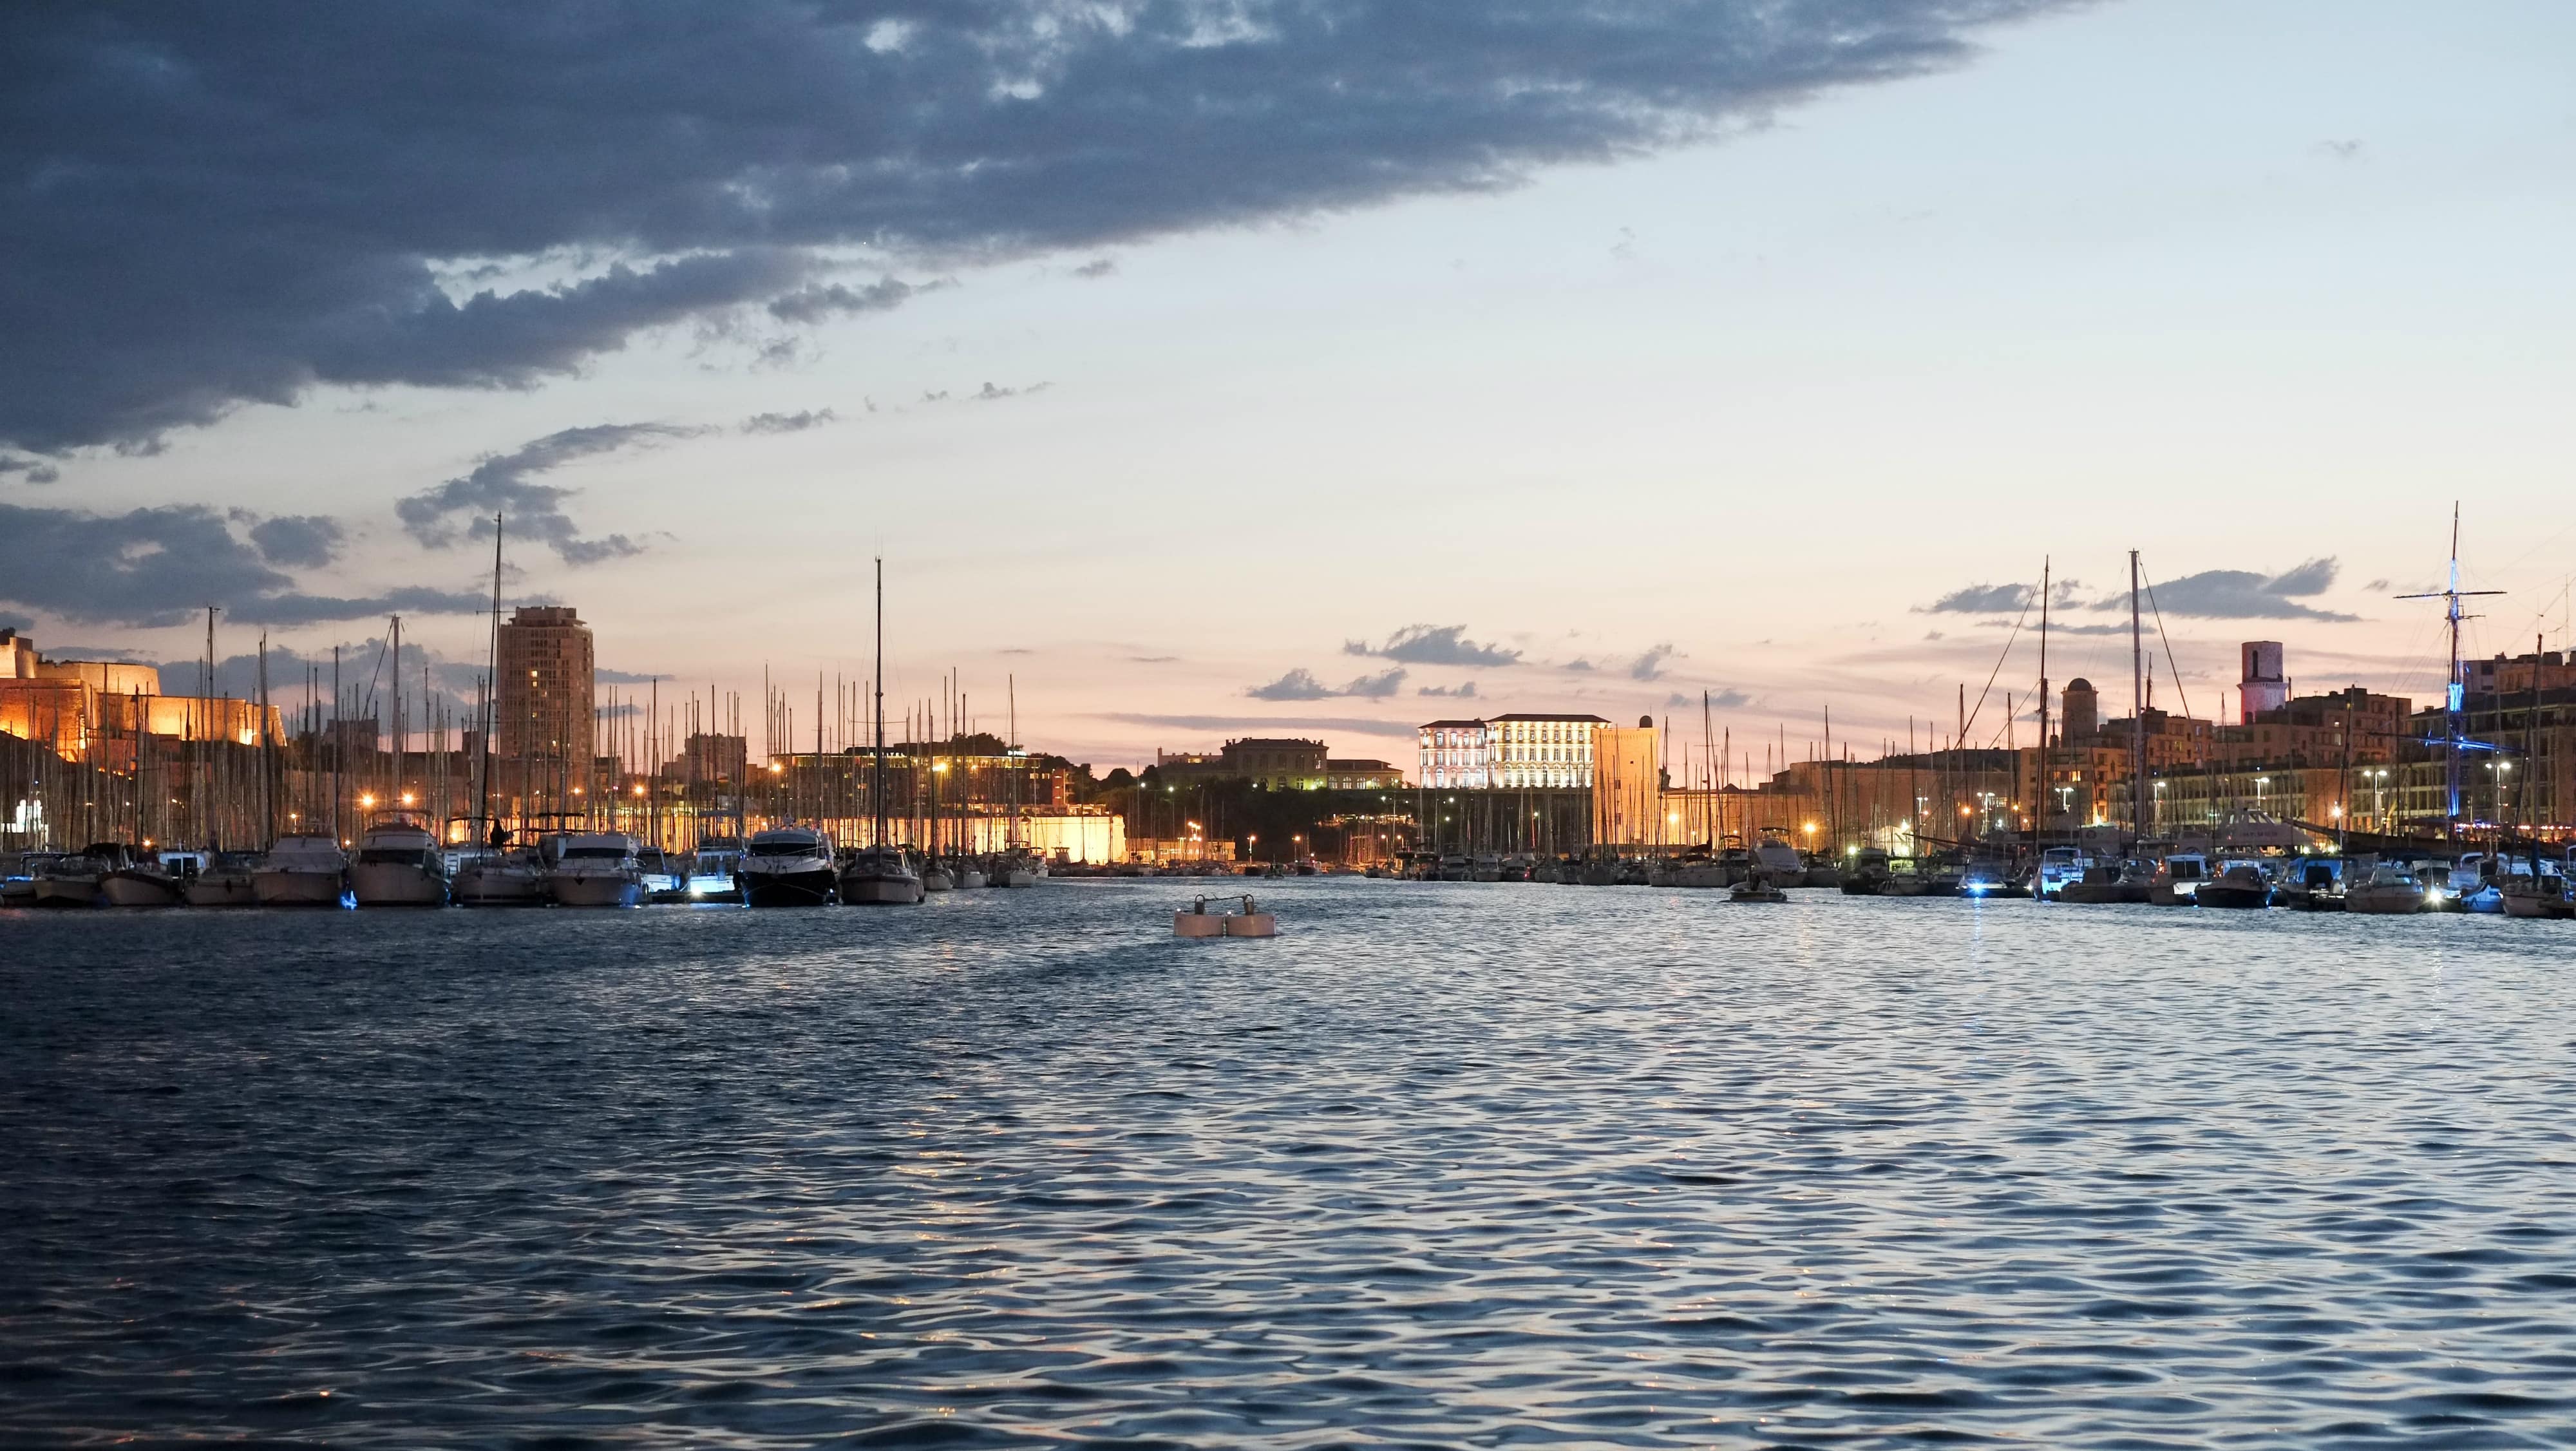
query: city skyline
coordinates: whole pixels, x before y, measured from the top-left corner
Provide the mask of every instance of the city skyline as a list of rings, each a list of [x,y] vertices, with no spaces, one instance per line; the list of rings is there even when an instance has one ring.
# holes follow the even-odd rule
[[[395,236],[455,311],[563,308],[713,257],[771,270],[597,326],[570,355],[440,353],[502,342],[404,339],[369,372],[251,280],[185,349],[146,368],[132,339],[34,293],[65,286],[74,223],[22,214],[0,447],[0,617],[63,653],[192,659],[207,602],[224,606],[221,654],[247,655],[258,627],[308,660],[404,614],[406,639],[467,670],[484,659],[490,503],[513,516],[505,605],[571,604],[596,630],[606,679],[758,693],[763,663],[782,680],[864,676],[867,559],[889,557],[890,710],[959,670],[988,725],[1014,676],[1024,738],[1105,768],[1246,735],[1324,735],[1339,753],[1399,759],[1421,721],[1513,711],[1669,716],[1688,735],[1704,690],[1739,737],[1816,740],[1824,708],[1864,750],[1979,693],[2044,556],[2064,583],[2048,674],[2094,678],[2110,715],[2127,712],[2126,549],[2143,551],[2193,714],[2217,719],[2242,640],[2283,639],[2302,691],[2356,684],[2428,700],[2442,677],[2439,611],[2392,598],[2439,582],[2458,498],[2466,584],[2507,590],[2470,632],[2473,656],[2568,645],[2562,469],[2570,298],[2557,280],[2576,138],[2559,86],[2576,19],[2540,4],[2431,16],[2403,6],[2005,5],[1891,6],[1870,36],[1886,63],[1788,43],[1679,95],[1662,131],[1471,104],[1545,72],[1522,37],[1462,34],[1448,112],[1364,117],[1353,154],[1410,163],[1409,181],[1369,184],[1264,150],[1223,204],[1140,189],[1103,202],[933,194],[902,245],[854,246],[847,216],[762,244],[741,228],[623,240],[581,218]],[[1197,46],[1240,53],[1292,102],[1297,78],[1369,79],[1364,63],[1282,25]],[[16,185],[45,196],[47,146],[139,168],[153,117],[93,148],[26,126]],[[228,72],[204,36],[145,36],[220,92]],[[1082,100],[1087,72],[1072,63],[993,107]],[[183,281],[243,238],[209,220],[197,250],[152,255]],[[933,67],[955,63],[929,27],[867,54]],[[1724,35],[1723,7],[1682,7],[1664,21],[1678,44]],[[2024,641],[1994,687],[2025,697],[2037,673]],[[1605,105],[1661,82],[1595,66]],[[250,358],[261,317],[303,351]],[[1561,39],[1600,63],[1612,41],[1578,26]],[[91,55],[97,35],[51,34],[49,55]],[[598,206],[669,200],[642,179]],[[1036,152],[1030,176],[1078,177]],[[1144,39],[1085,39],[1115,57]]]

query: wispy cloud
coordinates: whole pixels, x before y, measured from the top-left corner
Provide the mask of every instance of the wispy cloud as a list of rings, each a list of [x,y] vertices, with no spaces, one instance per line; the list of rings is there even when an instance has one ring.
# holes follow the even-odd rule
[[[505,527],[517,538],[537,537],[568,564],[583,565],[641,553],[642,546],[623,533],[586,538],[563,507],[579,491],[533,481],[575,461],[702,435],[706,429],[658,423],[593,425],[557,431],[505,453],[485,457],[471,472],[399,501],[395,509],[406,530],[425,547],[440,548],[493,537],[492,513],[505,515]]]
[[[1102,257],[1081,264],[1071,269],[1074,276],[1089,280],[1094,280],[1114,275],[1118,270],[1118,265],[1114,259]]]
[[[0,457],[0,480],[5,480],[14,475],[22,477],[24,482],[35,485],[51,484],[60,481],[59,468],[36,459]]]
[[[1652,681],[1662,677],[1664,663],[1675,655],[1675,647],[1669,643],[1661,643],[1651,647],[1639,655],[1631,664],[1628,671],[1630,678],[1640,681]]]
[[[1471,680],[1453,687],[1427,686],[1419,688],[1416,695],[1427,697],[1474,698],[1478,694],[1476,682]]]
[[[744,420],[738,427],[739,432],[750,435],[768,435],[794,433],[838,422],[838,415],[830,408],[816,410],[805,410],[793,413],[771,412],[758,414]]]

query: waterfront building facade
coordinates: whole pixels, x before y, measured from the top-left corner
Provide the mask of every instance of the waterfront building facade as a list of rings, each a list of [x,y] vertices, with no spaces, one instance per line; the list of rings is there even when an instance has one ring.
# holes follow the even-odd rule
[[[1483,790],[1492,784],[1490,738],[1485,720],[1439,720],[1417,727],[1418,755],[1417,781],[1426,789]]]
[[[1403,789],[1406,785],[1402,771],[1391,763],[1373,759],[1328,759],[1325,763],[1326,789],[1338,791],[1390,791]]]
[[[1557,789],[1592,786],[1599,734],[1610,723],[1597,715],[1514,713],[1491,717],[1486,723],[1488,768],[1494,786],[1507,789]]]

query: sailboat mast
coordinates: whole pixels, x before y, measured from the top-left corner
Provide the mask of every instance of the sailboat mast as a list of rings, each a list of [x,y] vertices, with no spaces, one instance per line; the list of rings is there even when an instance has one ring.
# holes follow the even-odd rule
[[[2142,643],[2139,607],[2139,553],[2134,549],[2130,551],[2133,676],[2131,803],[2132,845],[2143,834],[2145,819],[2144,797],[2148,789],[2145,772],[2144,719],[2145,706]]]
[[[885,759],[883,689],[883,602],[882,557],[875,560],[875,642],[874,671],[872,680],[874,741],[871,793],[874,815],[872,846],[882,849],[885,841],[887,822],[885,795]]]
[[[2039,705],[2037,764],[2033,818],[2035,829],[2034,843],[2044,839],[2047,803],[2050,788],[2049,765],[2049,699],[2047,665],[2047,641],[2050,601],[2052,560],[2044,556],[2039,643],[2038,699]]]
[[[497,722],[497,634],[499,622],[502,558],[503,514],[495,512],[495,562],[493,576],[492,610],[487,645],[487,680],[484,700],[478,710],[480,795],[477,834],[488,842],[491,832],[491,761],[492,739]]]

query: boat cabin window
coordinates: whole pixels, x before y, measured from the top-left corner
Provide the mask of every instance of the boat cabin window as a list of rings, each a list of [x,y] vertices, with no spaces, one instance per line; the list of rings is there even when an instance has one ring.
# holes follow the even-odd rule
[[[571,847],[561,852],[561,858],[567,860],[622,860],[630,854],[623,849],[615,847]]]

